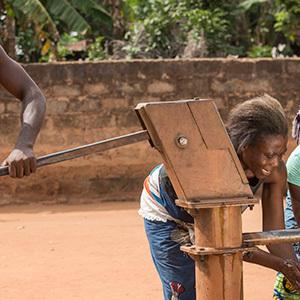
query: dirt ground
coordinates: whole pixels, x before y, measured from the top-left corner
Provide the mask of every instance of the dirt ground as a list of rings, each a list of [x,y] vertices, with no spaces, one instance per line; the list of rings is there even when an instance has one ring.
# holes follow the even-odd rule
[[[0,251],[0,300],[68,300],[72,299],[89,300],[99,299],[112,300],[138,299],[145,300],[162,299],[161,286],[157,275],[151,260],[144,232],[142,219],[137,214],[138,203],[134,202],[121,203],[103,203],[95,205],[61,206],[32,206],[4,207],[0,209],[0,224],[1,228]],[[272,289],[275,276],[275,272],[261,267],[244,263],[244,300],[267,300],[272,298]],[[243,217],[244,232],[260,230],[260,207],[256,206],[253,211],[247,211]]]

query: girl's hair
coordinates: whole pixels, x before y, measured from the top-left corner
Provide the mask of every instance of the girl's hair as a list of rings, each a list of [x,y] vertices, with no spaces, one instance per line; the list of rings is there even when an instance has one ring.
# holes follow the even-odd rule
[[[300,111],[299,109],[293,121],[292,132],[292,136],[295,140],[296,139],[298,145],[300,141]]]
[[[288,123],[281,105],[277,100],[266,94],[264,95],[244,102],[238,105],[234,108],[230,112],[227,124],[227,130],[236,152],[239,154],[241,150],[251,145],[255,145],[261,138],[267,135],[280,135],[287,138],[288,132]]]

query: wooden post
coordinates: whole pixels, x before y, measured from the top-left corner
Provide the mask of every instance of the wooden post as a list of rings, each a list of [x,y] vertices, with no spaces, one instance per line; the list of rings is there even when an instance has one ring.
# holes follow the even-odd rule
[[[227,300],[240,299],[241,292],[242,266],[242,253],[238,250],[237,252],[224,254],[200,256],[195,255],[197,300],[210,299],[222,299]],[[212,208],[201,209],[197,212],[191,212],[194,218],[195,224],[195,245],[200,248],[204,245],[210,248],[216,249],[233,248],[238,248],[242,246],[241,217],[240,206]]]
[[[241,206],[256,203],[241,165],[227,134],[224,125],[212,100],[185,100],[175,102],[145,103],[139,104],[136,109],[144,127],[148,132],[152,144],[161,154],[169,177],[178,197],[177,204],[187,209],[194,218],[195,240],[195,246],[180,248],[194,257],[196,272],[196,290],[197,300],[234,300],[242,298],[242,239]]]

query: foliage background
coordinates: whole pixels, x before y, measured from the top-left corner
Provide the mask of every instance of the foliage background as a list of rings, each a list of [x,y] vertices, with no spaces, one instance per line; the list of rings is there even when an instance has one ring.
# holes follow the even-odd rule
[[[205,1],[187,0],[39,0],[0,0],[0,41],[10,55],[24,62],[37,62],[61,60],[88,60],[132,58],[220,57],[232,56],[245,57],[274,57],[300,55],[300,0],[245,0],[241,1],[235,0],[224,1],[216,0]]]

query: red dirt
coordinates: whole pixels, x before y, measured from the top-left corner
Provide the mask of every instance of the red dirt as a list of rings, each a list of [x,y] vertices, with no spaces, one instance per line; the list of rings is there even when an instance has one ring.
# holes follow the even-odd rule
[[[132,202],[123,203],[103,203],[95,205],[61,206],[34,206],[2,207],[0,215],[1,236],[0,247],[0,268],[1,272],[0,287],[0,299],[7,300],[67,300],[74,299],[87,300],[100,299],[111,300],[140,299],[144,300],[163,299],[159,280],[151,260],[144,232],[142,219],[137,214],[138,203]],[[275,272],[258,266],[244,263],[244,300],[271,300]],[[244,231],[255,231],[260,230],[260,207],[256,206],[254,211],[247,211],[243,216]]]

